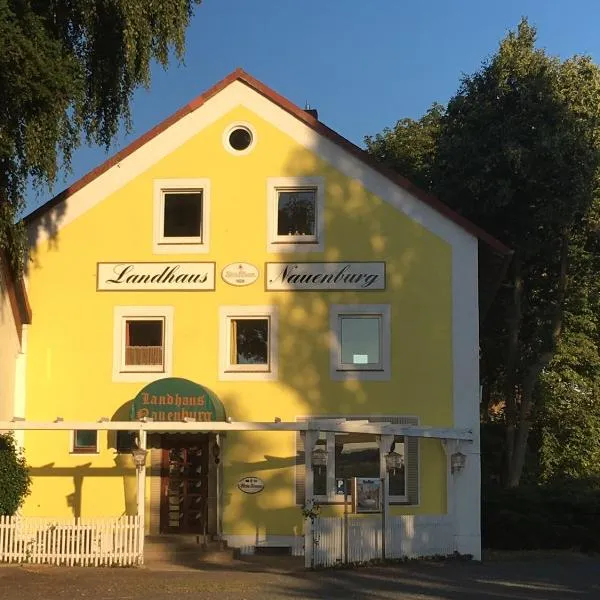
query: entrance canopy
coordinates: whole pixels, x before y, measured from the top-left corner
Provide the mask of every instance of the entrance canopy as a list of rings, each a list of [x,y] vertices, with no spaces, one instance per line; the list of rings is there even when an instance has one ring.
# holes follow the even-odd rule
[[[223,405],[217,396],[210,390],[189,380],[181,378],[164,378],[155,381],[144,387],[134,399],[131,406],[130,417],[131,421],[138,421],[142,419],[150,419],[156,422],[184,422],[188,421],[207,422],[226,421],[226,413]]]

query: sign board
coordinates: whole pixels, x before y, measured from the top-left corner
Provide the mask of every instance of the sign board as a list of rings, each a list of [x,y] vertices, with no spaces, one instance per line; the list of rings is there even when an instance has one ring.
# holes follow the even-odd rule
[[[255,494],[261,492],[264,488],[264,484],[263,480],[257,477],[246,477],[238,480],[238,488],[243,492],[249,494]]]
[[[203,422],[224,421],[226,417],[223,405],[216,395],[208,389],[187,379],[170,377],[157,380],[145,386],[132,401],[130,417],[132,421],[144,418],[149,418],[155,421],[180,422],[190,419]]]
[[[266,281],[266,289],[270,291],[281,291],[304,290],[308,291],[327,290],[346,290],[361,291],[384,290],[386,285],[385,262],[328,262],[324,263],[312,262],[305,263],[266,263],[265,275]]]
[[[352,483],[352,492],[353,512],[358,513],[377,513],[382,511],[382,496],[383,495],[382,482],[381,478],[353,478]]]
[[[97,291],[104,291],[211,291],[215,289],[215,263],[209,262],[159,262],[125,263],[97,263]]]
[[[246,286],[255,282],[259,276],[258,268],[248,263],[232,263],[223,268],[221,274],[223,280],[230,285],[237,286]]]

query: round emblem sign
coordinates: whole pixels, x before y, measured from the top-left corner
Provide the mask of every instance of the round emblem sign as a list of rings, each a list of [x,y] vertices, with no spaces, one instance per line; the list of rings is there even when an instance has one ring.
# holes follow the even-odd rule
[[[238,488],[243,492],[249,494],[255,494],[261,492],[264,488],[264,484],[263,480],[257,477],[246,477],[239,480],[238,484]]]
[[[243,263],[233,263],[224,267],[221,274],[224,281],[229,284],[235,286],[244,286],[252,284],[258,279],[259,273],[258,268],[251,264],[241,262]]]

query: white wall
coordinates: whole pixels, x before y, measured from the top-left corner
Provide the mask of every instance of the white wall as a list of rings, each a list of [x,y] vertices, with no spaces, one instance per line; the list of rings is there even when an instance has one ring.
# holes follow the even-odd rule
[[[10,419],[13,415],[14,397],[16,378],[16,363],[20,350],[20,343],[13,313],[7,290],[8,284],[0,267],[0,421]]]

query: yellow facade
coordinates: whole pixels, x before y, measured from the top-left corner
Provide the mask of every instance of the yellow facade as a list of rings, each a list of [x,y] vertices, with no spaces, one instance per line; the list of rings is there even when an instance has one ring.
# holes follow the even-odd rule
[[[360,178],[352,178],[322,156],[246,106],[239,105],[226,112],[157,161],[60,228],[57,235],[34,245],[27,287],[35,318],[28,337],[26,419],[52,420],[61,415],[66,420],[96,421],[101,417],[128,419],[124,406],[145,386],[145,382],[114,382],[113,378],[114,306],[173,306],[173,376],[193,380],[214,391],[234,421],[292,421],[306,415],[415,415],[422,426],[453,427],[453,403],[452,246],[418,222],[366,188]],[[33,491],[23,508],[26,515],[69,516],[76,510],[83,516],[119,515],[132,510],[136,484],[130,456],[116,455],[106,432],[99,432],[99,454],[71,454],[69,432],[26,432],[25,445],[33,477]],[[252,432],[227,435],[223,457],[223,533],[292,535],[301,531],[301,513],[294,490],[295,436],[289,433]],[[391,308],[391,377],[389,381],[333,381],[330,375],[330,304],[389,304]],[[219,308],[234,305],[270,305],[278,308],[278,378],[273,381],[223,381],[219,379]],[[267,182],[268,177],[322,176],[325,186],[325,246],[323,252],[275,253],[267,251]],[[153,186],[156,179],[203,178],[210,180],[210,251],[206,254],[153,254]],[[383,261],[387,267],[385,291],[265,291],[264,277],[265,262]],[[96,271],[98,262],[162,262],[208,261],[216,263],[215,291],[96,291]],[[446,513],[446,457],[439,439],[419,441],[419,504],[393,508],[398,512],[416,514]],[[251,123],[257,143],[248,155],[235,155],[223,149],[223,133],[234,121]],[[221,268],[238,260],[258,266],[260,278],[246,287],[229,286],[220,276]],[[263,478],[266,490],[256,495],[242,494],[236,484],[244,475]],[[111,169],[127,169],[125,162]],[[85,198],[85,186],[77,195]],[[327,506],[326,513],[339,509]]]

